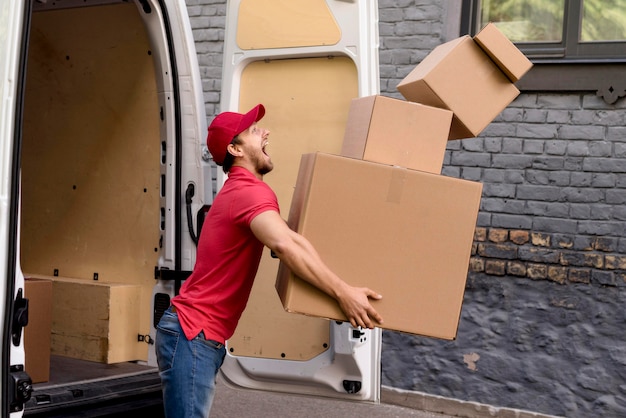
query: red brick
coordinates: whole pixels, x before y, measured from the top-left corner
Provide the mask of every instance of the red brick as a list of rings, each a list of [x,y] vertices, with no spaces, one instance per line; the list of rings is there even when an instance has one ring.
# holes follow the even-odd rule
[[[508,240],[508,230],[504,229],[490,229],[488,233],[488,239],[493,242],[498,243],[502,243]]]
[[[486,241],[487,231],[487,229],[483,227],[477,227],[475,230],[474,236],[474,240],[477,241],[481,242]]]
[[[549,247],[551,239],[550,235],[542,233],[531,233],[531,240],[532,244],[536,246]]]
[[[511,241],[516,244],[521,245],[527,243],[530,239],[530,235],[528,231],[520,230],[513,230],[515,231],[510,231],[509,236],[510,241]]]
[[[547,277],[547,266],[543,264],[529,264],[527,267],[527,276],[532,279],[546,279]]]
[[[505,268],[505,262],[500,260],[487,260],[485,263],[485,273],[492,275],[503,276],[504,276],[506,271]]]
[[[517,261],[513,261],[508,263],[507,264],[507,273],[511,275],[523,277],[526,276],[527,268],[526,270],[526,265],[522,262]]]

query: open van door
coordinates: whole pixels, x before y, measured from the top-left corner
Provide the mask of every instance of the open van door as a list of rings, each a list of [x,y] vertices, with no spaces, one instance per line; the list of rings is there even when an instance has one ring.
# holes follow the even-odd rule
[[[24,280],[18,268],[18,227],[19,163],[20,111],[22,104],[21,86],[23,82],[24,42],[27,25],[27,2],[3,0],[0,3],[0,270],[0,299],[3,307],[0,311],[0,322],[2,326],[2,378],[0,382],[2,404],[0,410],[0,417],[21,416],[26,402],[30,398],[32,390],[32,381],[24,369],[23,331],[28,321],[27,309],[28,303],[23,294]]]
[[[277,194],[283,218],[288,214],[302,154],[313,152],[340,153],[350,104],[353,98],[377,94],[379,90],[378,59],[378,2],[367,0],[236,0],[228,2],[223,69],[221,110],[243,112],[262,102],[267,110],[262,125],[271,131],[269,151],[276,168],[263,178]],[[332,397],[348,400],[379,402],[381,330],[354,329],[350,324],[287,313],[283,309],[275,288],[279,261],[266,248],[248,305],[234,335],[227,343],[228,354],[221,371],[226,383],[241,387]],[[218,172],[218,186],[223,182],[223,173]]]

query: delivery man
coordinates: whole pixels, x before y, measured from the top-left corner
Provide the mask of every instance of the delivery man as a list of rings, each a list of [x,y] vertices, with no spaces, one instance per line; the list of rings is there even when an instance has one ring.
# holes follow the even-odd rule
[[[298,276],[336,299],[339,305],[353,327],[372,328],[383,321],[369,301],[383,297],[371,289],[350,286],[330,270],[307,239],[290,229],[280,214],[276,194],[262,179],[274,167],[267,150],[270,131],[256,124],[265,114],[264,106],[259,104],[246,113],[223,112],[214,119],[208,130],[207,144],[214,160],[228,174],[228,178],[216,197],[203,225],[198,244],[196,264],[191,275],[182,285],[179,295],[175,296],[158,325],[155,346],[162,384],[166,417],[208,417],[214,396],[216,375],[225,357],[225,343],[233,334],[248,300],[265,245]]]

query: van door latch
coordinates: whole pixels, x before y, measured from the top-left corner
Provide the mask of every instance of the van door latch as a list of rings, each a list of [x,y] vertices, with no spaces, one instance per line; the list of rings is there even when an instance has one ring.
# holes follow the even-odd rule
[[[28,304],[29,300],[27,298],[23,298],[22,293],[22,289],[19,289],[16,298],[14,302],[14,306],[12,322],[12,339],[13,345],[18,346],[20,343],[22,332],[24,327],[28,325]]]

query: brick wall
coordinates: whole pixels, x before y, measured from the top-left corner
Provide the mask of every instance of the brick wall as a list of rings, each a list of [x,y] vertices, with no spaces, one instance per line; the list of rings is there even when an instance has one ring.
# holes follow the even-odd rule
[[[469,269],[473,273],[483,273],[495,276],[507,276],[523,277],[535,280],[549,280],[560,284],[573,283],[595,283],[601,285],[614,286],[626,283],[626,256],[617,252],[615,240],[608,237],[597,236],[580,237],[562,234],[556,235],[525,230],[511,230],[507,229],[478,227],[476,230]]]

